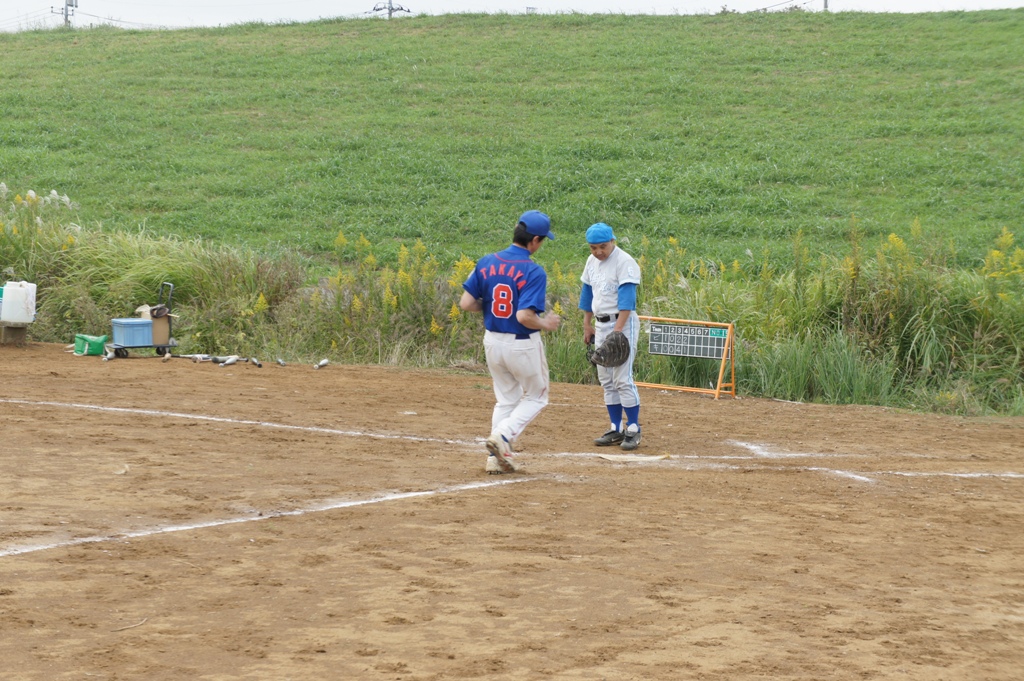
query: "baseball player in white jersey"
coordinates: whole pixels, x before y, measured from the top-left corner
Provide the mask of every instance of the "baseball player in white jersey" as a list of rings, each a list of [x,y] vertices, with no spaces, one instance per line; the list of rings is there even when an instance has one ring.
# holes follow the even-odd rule
[[[635,450],[642,440],[639,419],[640,400],[633,376],[633,367],[639,335],[639,320],[636,311],[636,292],[641,280],[640,268],[634,258],[617,246],[613,229],[605,223],[597,223],[588,228],[586,237],[591,253],[586,263],[581,279],[583,285],[579,307],[584,313],[584,341],[599,346],[609,334],[615,331],[621,332],[629,339],[630,351],[628,361],[617,367],[596,367],[612,427],[593,442],[599,446],[620,445],[622,450]]]

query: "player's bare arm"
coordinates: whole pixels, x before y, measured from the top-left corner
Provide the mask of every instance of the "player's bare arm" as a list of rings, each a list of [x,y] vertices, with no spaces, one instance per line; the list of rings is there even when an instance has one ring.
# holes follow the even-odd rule
[[[460,299],[459,305],[462,310],[468,312],[481,312],[483,309],[483,303],[481,299],[474,298],[472,295],[464,291]]]
[[[516,318],[519,323],[528,328],[545,331],[553,331],[557,329],[560,323],[560,316],[550,312],[544,315],[538,315],[534,309],[524,309],[516,312]]]

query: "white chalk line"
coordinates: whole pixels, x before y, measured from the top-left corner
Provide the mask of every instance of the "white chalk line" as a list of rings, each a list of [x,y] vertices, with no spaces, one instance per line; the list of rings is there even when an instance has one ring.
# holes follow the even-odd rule
[[[0,403],[69,408],[115,413],[126,413],[150,416],[169,417],[241,425],[256,426],[352,437],[365,437],[377,439],[407,440],[421,442],[435,442],[449,444],[472,446],[479,446],[482,439],[473,442],[460,440],[419,436],[386,434],[371,432],[345,430],[311,426],[302,426],[263,421],[229,418],[187,413],[135,408],[115,407],[76,403],[0,398]]]
[[[754,456],[754,458],[771,459],[798,458],[826,458],[831,457],[842,458],[860,457],[864,455],[846,454],[835,454],[799,452],[786,452],[769,449],[769,447],[762,445],[733,440],[728,440],[726,444],[731,444],[749,450]]]
[[[978,473],[938,472],[912,472],[890,471],[883,471],[875,474],[879,475],[888,475],[906,477],[948,477],[969,479],[976,478],[995,478],[1024,479],[1024,474],[1011,472],[998,473],[982,472]]]
[[[532,481],[541,479],[537,477],[518,477],[496,481],[476,482],[420,491],[376,495],[370,498],[319,503],[293,510],[262,513],[258,515],[152,528],[107,535],[85,537],[59,542],[12,547],[0,549],[0,557],[16,556],[34,552],[80,545],[140,538],[183,531],[202,529],[241,523],[256,522],[276,518],[295,516],[411,498],[453,493]]]
[[[478,438],[473,441],[406,435],[398,435],[361,431],[353,431],[311,426],[304,426],[167,411],[48,401],[38,401],[10,398],[0,398],[0,403],[22,404],[32,406],[47,406],[167,417],[294,430],[352,437],[362,437],[429,442],[478,447],[484,439]],[[798,458],[843,458],[858,457],[864,455],[787,452],[781,452],[759,444],[730,440],[726,442],[753,452],[750,457],[721,455],[708,456],[692,455],[672,455],[673,458],[716,461]],[[823,472],[858,480],[870,481],[869,475],[888,475],[912,477],[929,477],[996,478],[1017,479],[1024,478],[1024,474],[1009,472],[1001,473],[911,472],[887,471],[858,473],[836,469],[816,467],[802,467],[789,470],[807,470]],[[589,457],[600,458],[598,453],[545,453],[540,456],[569,457]],[[671,459],[655,459],[650,462],[630,462],[642,465],[656,465],[679,466]],[[720,465],[715,468],[743,470],[743,466]],[[706,468],[710,466],[698,466],[692,469]]]
[[[1024,479],[1024,474],[1012,472],[927,472],[875,471],[852,471],[828,467],[812,466],[796,466],[758,465],[759,461],[789,458],[785,454],[777,456],[766,448],[759,445],[751,445],[758,448],[759,454],[754,456],[702,455],[670,455],[668,459],[652,456],[649,461],[607,462],[611,465],[632,467],[636,465],[680,468],[693,471],[708,470],[748,471],[752,470],[775,471],[801,471],[822,473],[866,483],[874,483],[877,477],[890,476],[915,477],[944,477],[968,479],[994,478],[999,479]],[[546,456],[572,458],[601,459],[601,454],[590,452],[557,452]],[[795,458],[814,458],[815,454],[798,454]],[[833,454],[820,454],[821,458],[844,456]],[[731,463],[734,461],[745,461],[749,464]]]
[[[649,461],[635,460],[628,462],[608,462],[614,465],[633,467],[634,465],[679,468],[690,471],[710,470],[733,471],[765,470],[778,471],[804,471],[819,472],[849,478],[862,482],[871,483],[876,482],[866,474],[822,467],[800,466],[788,466],[746,465],[724,462],[723,460],[739,460],[752,462],[756,461],[757,457],[700,456],[694,455],[677,456],[671,454],[669,458],[651,457]],[[592,459],[601,459],[601,453],[582,453],[562,452],[551,455],[557,457],[574,457]]]
[[[871,480],[865,476],[941,477],[966,478],[991,478],[1024,479],[1024,474],[1013,472],[930,472],[872,471],[874,472],[855,473],[829,468],[803,467],[807,470],[815,470],[858,479]],[[822,458],[833,457],[849,457],[862,455],[791,453],[774,451],[765,446],[737,441],[729,441],[730,444],[746,448],[754,453],[756,458],[767,458],[772,459],[814,457]]]

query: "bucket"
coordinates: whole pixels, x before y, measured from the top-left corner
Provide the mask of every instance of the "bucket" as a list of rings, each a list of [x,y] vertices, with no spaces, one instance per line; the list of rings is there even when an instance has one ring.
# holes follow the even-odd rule
[[[30,323],[34,321],[36,300],[36,284],[25,282],[12,282],[8,281],[3,288],[3,304],[0,308],[0,321],[16,323]]]

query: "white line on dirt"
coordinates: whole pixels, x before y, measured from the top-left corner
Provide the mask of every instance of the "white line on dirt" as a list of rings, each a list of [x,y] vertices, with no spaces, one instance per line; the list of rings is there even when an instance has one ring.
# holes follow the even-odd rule
[[[889,475],[907,477],[935,477],[972,478],[999,478],[1024,479],[1024,474],[1011,472],[996,473],[984,472],[977,473],[957,472],[912,472],[890,471],[883,471],[876,473],[879,475]]]
[[[85,537],[47,544],[11,547],[0,549],[0,557],[6,557],[53,549],[80,545],[138,538],[183,531],[200,529],[293,516],[398,500],[442,494],[446,494],[539,480],[536,476],[483,482],[476,482],[421,491],[383,494],[363,499],[322,502],[295,510],[267,512],[257,515],[146,529],[108,535]]]
[[[850,478],[862,482],[876,482],[871,478],[863,474],[831,468],[802,466],[779,466],[748,464],[722,463],[721,460],[731,460],[754,461],[756,457],[743,457],[711,456],[703,457],[691,455],[670,455],[670,458],[651,457],[650,461],[635,460],[618,464],[623,466],[644,465],[658,465],[669,467],[681,468],[692,471],[703,470],[725,470],[734,471],[738,470],[805,471],[819,472],[837,476]],[[600,459],[602,455],[594,453],[577,453],[563,452],[550,455],[558,457],[574,457]],[[619,463],[612,461],[612,465]]]
[[[804,467],[805,470],[820,472],[836,476],[849,478],[861,482],[871,483],[875,482],[873,479],[864,475],[843,470],[817,467]]]
[[[0,398],[0,403],[4,403],[82,409],[118,413],[126,413],[196,420],[294,430],[335,435],[384,439],[396,439],[425,442],[436,442],[467,446],[479,446],[483,439],[479,438],[473,441],[406,435],[397,435],[296,425],[167,411],[82,404],[7,398]],[[720,455],[672,455],[672,459],[652,459],[651,463],[673,466],[672,460],[679,459],[720,461],[722,460],[751,460],[766,459],[859,457],[864,455],[782,452],[771,449],[765,445],[729,440],[729,444],[744,448],[754,455],[749,457]],[[1017,479],[1024,478],[1024,474],[1011,472],[998,473],[914,472],[884,471],[859,473],[818,467],[804,467],[803,470],[819,471],[863,481],[874,482],[868,475],[889,475],[911,477],[936,477],[983,478],[987,477]],[[599,458],[600,454],[563,452],[546,454],[555,457],[588,457]],[[716,468],[743,468],[739,466],[721,465]]]
[[[791,452],[784,452],[771,449],[767,446],[739,441],[731,440],[726,442],[746,449],[753,453],[756,458],[768,458],[772,459],[787,458],[814,458],[837,457],[846,457],[859,456],[861,455],[841,454],[809,453]]]
[[[264,421],[250,420],[157,410],[103,406],[87,404],[0,398],[0,403],[5,403],[80,409],[117,413],[125,413],[196,420],[284,429],[353,437],[366,437],[380,439],[392,439],[425,442],[436,442],[472,446],[478,446],[482,440],[470,441],[407,435],[384,434],[371,432],[344,430],[320,427],[291,425]]]
[[[875,483],[877,477],[886,476],[975,478],[1024,479],[1024,474],[1013,472],[946,472],[854,471],[814,466],[796,466],[760,465],[754,462],[759,460],[785,458],[776,456],[759,457],[679,455],[670,455],[669,458],[651,457],[649,461],[607,462],[611,465],[625,466],[648,465],[677,468],[694,471],[700,470],[787,471],[805,471],[823,473],[867,483]],[[601,454],[588,452],[559,452],[545,455],[555,457],[601,459]],[[752,463],[725,463],[729,461],[744,461]],[[798,457],[806,458],[815,456],[808,454],[803,454]],[[821,455],[822,459],[836,455]]]

